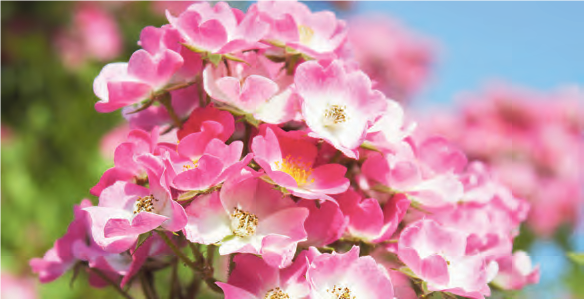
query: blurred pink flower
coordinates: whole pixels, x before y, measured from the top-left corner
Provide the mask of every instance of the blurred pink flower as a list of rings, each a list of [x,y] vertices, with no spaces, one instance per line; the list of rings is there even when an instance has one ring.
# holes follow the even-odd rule
[[[410,31],[394,20],[382,15],[370,15],[353,18],[349,22],[349,43],[355,60],[359,63],[360,67],[371,79],[374,83],[373,87],[385,93],[388,97],[401,102],[407,101],[426,84],[435,58],[434,48],[430,41]]]
[[[108,61],[113,59],[120,55],[122,48],[121,34],[115,19],[107,10],[103,4],[92,2],[85,2],[77,5],[73,13],[73,19],[70,27],[60,31],[56,34],[55,45],[66,67],[73,69],[79,68],[87,59],[94,59],[100,61]]]
[[[19,277],[12,274],[3,270],[0,277],[1,285],[0,297],[5,298],[32,299],[38,298],[37,292],[37,288],[35,283],[32,279],[24,277]]]
[[[448,137],[456,144],[472,159],[478,159],[488,164],[497,180],[511,188],[514,196],[524,198],[532,204],[528,224],[538,235],[550,237],[561,224],[575,225],[578,209],[584,202],[584,193],[581,187],[584,182],[580,166],[584,164],[584,140],[581,135],[584,130],[584,109],[575,103],[584,101],[584,93],[577,88],[561,90],[546,94],[503,85],[489,87],[485,92],[465,96],[461,110],[463,116],[457,117],[445,114],[420,123],[418,136],[429,135],[438,133]]]

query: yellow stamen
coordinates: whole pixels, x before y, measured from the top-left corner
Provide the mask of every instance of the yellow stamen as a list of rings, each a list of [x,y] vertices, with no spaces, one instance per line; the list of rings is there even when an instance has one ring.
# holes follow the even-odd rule
[[[346,106],[344,104],[343,106],[339,105],[330,105],[325,111],[324,115],[324,119],[323,121],[325,126],[330,126],[345,122],[347,121],[348,117],[345,110],[346,110]]]
[[[193,160],[193,165],[188,164],[184,164],[183,167],[183,171],[184,171],[196,168],[198,167],[198,160],[200,159],[195,159],[197,160]]]
[[[333,286],[332,290],[326,290],[334,296],[336,296],[335,299],[355,299],[356,297],[351,294],[351,290],[349,288],[345,287],[344,288],[338,287],[334,286]]]
[[[232,231],[235,236],[241,237],[245,237],[252,236],[255,234],[259,220],[257,216],[251,213],[242,210],[236,207],[233,212],[231,216],[231,223]]]
[[[276,287],[276,288],[269,290],[267,294],[264,297],[264,299],[290,299],[290,296],[279,287]]]
[[[314,31],[309,27],[305,25],[302,25],[298,26],[298,27],[300,43],[305,45],[310,44],[310,43],[312,40],[314,35]]]
[[[310,178],[313,170],[308,163],[303,163],[298,159],[294,159],[289,155],[281,161],[275,162],[276,168],[278,170],[286,173],[293,177],[298,185],[298,186],[302,186],[308,183],[313,183],[315,180]]]
[[[150,196],[140,197],[136,200],[135,211],[134,209],[134,214],[137,214],[141,212],[153,212],[154,210],[153,200],[157,200],[152,196],[154,195],[148,195]]]

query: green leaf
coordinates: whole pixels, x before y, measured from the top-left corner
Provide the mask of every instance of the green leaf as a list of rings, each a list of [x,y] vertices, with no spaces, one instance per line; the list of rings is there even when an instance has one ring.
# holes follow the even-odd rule
[[[285,62],[286,60],[286,58],[282,56],[270,55],[265,55],[265,57],[274,62],[278,63]]]
[[[360,147],[367,150],[373,150],[371,151],[382,152],[374,146],[374,145],[369,142],[366,141],[362,143]]]
[[[285,46],[285,52],[288,53],[292,54],[296,54],[298,53],[297,50],[288,46]]]
[[[230,54],[223,54],[223,57],[227,58],[226,59],[238,62],[241,62],[249,65],[249,63],[242,59],[237,57]]]
[[[220,241],[222,242],[226,242],[235,238],[235,235],[229,235],[227,236]]]
[[[377,184],[372,187],[372,190],[379,192],[385,193],[393,195],[393,194],[397,193],[397,192],[389,187],[386,186],[382,184]]]
[[[221,61],[223,56],[220,54],[212,54],[208,53],[206,58],[207,58],[216,68],[218,65]]]
[[[444,299],[444,294],[440,292],[434,292],[432,293],[428,296],[425,298],[432,299]]]
[[[249,114],[246,114],[245,116],[245,120],[250,124],[256,128],[258,128],[260,123],[260,121],[254,118],[253,115]]]
[[[307,61],[313,60],[315,59],[310,56],[304,53],[301,54],[301,55],[304,60]]]
[[[410,277],[414,278],[418,278],[416,274],[409,268],[404,266],[405,267],[401,267],[397,270],[404,274]]]
[[[181,194],[179,196],[177,199],[178,202],[185,201],[189,200],[196,196],[201,192],[197,190],[191,190],[193,191],[188,191]]]
[[[146,240],[152,236],[152,231],[142,234],[140,234],[134,251],[135,252],[143,245]]]
[[[265,42],[270,44],[276,47],[284,48],[285,46],[285,44],[279,41],[275,40],[264,40]]]
[[[567,253],[567,255],[571,260],[580,265],[584,265],[584,252],[582,253],[571,252]]]
[[[426,214],[433,214],[433,213],[425,209],[424,208],[422,204],[410,196],[407,197],[410,199],[410,208],[417,210]]]
[[[78,276],[80,272],[83,268],[83,265],[80,263],[76,263],[73,269],[73,275],[72,273],[71,279],[69,283],[69,287],[72,288],[74,284],[74,283],[78,277]]]
[[[182,45],[186,47],[188,49],[196,53],[202,53],[206,51],[199,48],[193,46],[185,43],[182,43]]]
[[[424,294],[428,294],[432,292],[428,290],[427,283],[426,281],[423,281],[421,285],[421,288]]]

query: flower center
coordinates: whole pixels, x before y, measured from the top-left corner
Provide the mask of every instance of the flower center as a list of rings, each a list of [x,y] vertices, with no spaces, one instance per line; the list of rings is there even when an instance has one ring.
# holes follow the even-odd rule
[[[310,43],[312,40],[314,35],[314,31],[309,27],[305,25],[302,25],[298,26],[299,37],[300,43],[305,45],[310,44]]]
[[[290,296],[279,287],[276,287],[276,288],[269,290],[264,297],[264,299],[290,299]]]
[[[299,159],[294,159],[289,155],[281,161],[275,162],[276,168],[278,170],[286,173],[293,177],[298,185],[298,186],[302,186],[308,183],[313,183],[315,179],[310,179],[313,169],[306,163],[301,162]]]
[[[323,119],[324,125],[325,126],[332,126],[337,124],[346,122],[348,118],[345,109],[346,111],[346,107],[344,104],[343,106],[339,105],[330,105],[325,111]]]
[[[351,295],[351,290],[347,287],[337,287],[335,284],[332,289],[333,290],[329,289],[326,291],[332,295],[334,299],[356,299],[356,296]]]
[[[242,210],[238,208],[234,208],[234,211],[231,216],[231,224],[232,230],[234,235],[240,237],[246,237],[254,235],[256,231],[258,223],[258,217],[251,213]]]
[[[137,214],[141,212],[153,212],[154,209],[153,200],[156,200],[153,195],[149,195],[144,197],[139,197],[136,201],[134,212],[134,214]]]
[[[183,171],[185,171],[196,168],[198,167],[198,163],[199,159],[197,159],[192,161],[193,165],[189,164],[188,163],[183,165]]]

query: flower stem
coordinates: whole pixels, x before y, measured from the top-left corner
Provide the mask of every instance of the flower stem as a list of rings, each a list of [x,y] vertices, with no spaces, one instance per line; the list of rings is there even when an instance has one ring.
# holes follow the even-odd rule
[[[157,295],[153,285],[153,280],[152,273],[147,271],[143,271],[140,275],[140,282],[145,296],[149,299],[158,299],[158,295]]]
[[[178,277],[178,259],[174,258],[176,259],[173,259],[171,276],[171,280],[170,293],[169,298],[183,298],[183,293],[182,295],[180,280]]]
[[[223,293],[223,291],[219,286],[214,283],[218,281],[213,277],[209,277],[205,279],[205,282],[210,289],[215,292],[219,293]]]
[[[198,266],[189,259],[172,241],[165,233],[161,231],[157,231],[157,232],[165,242],[177,256],[180,259],[187,265],[195,271],[203,276],[203,279],[210,289],[216,292],[222,293],[222,289],[218,287],[215,283],[217,281],[213,276],[213,268],[207,263],[203,263],[202,268]],[[193,247],[190,248],[193,249]]]
[[[169,87],[164,90],[166,91],[172,91],[188,87],[196,83],[197,81],[197,79],[194,80],[189,82],[187,82],[183,83],[172,86]]]
[[[171,103],[171,98],[169,93],[166,93],[157,98],[157,99],[166,109],[174,123],[174,124],[177,128],[181,128],[182,126],[182,122],[174,110]]]
[[[195,259],[195,263],[199,265],[205,264],[204,263],[204,257],[201,253],[199,248],[199,244],[195,244],[190,242],[188,244]]]
[[[178,248],[166,234],[165,232],[156,230],[158,231],[156,231],[159,235],[169,247],[177,256],[180,259],[187,265],[194,270],[200,273],[200,269]]]

